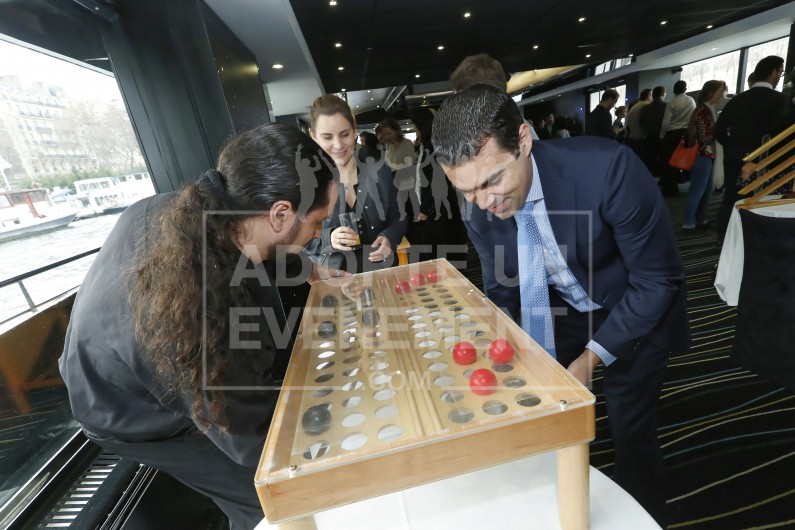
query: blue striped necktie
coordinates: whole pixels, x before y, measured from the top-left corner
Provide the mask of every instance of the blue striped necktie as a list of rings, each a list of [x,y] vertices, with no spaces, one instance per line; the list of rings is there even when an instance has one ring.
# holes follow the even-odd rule
[[[522,326],[527,333],[552,356],[556,358],[552,320],[547,279],[547,273],[544,260],[544,251],[540,232],[533,211],[535,202],[527,202],[522,210],[516,213],[517,229],[517,243],[520,284],[520,291]]]

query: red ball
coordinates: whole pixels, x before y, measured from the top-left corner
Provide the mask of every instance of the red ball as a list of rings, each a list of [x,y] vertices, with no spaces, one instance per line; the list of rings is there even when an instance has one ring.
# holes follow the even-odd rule
[[[477,352],[475,346],[468,342],[459,342],[453,347],[452,354],[453,358],[456,363],[462,365],[468,365],[474,363],[477,358]]]
[[[496,391],[497,381],[496,375],[491,371],[487,369],[478,369],[473,371],[470,377],[470,381],[469,381],[472,392],[478,395],[488,395],[493,393]]]
[[[415,274],[410,277],[410,281],[411,285],[417,286],[421,286],[425,283],[425,279],[423,275],[421,274]]]
[[[505,364],[510,362],[514,356],[515,350],[511,343],[504,339],[495,339],[491,344],[489,348],[489,355],[494,362],[500,364]]]
[[[405,281],[399,281],[395,286],[395,290],[397,294],[406,294],[410,292],[411,291],[411,287],[409,283]]]
[[[440,277],[437,270],[431,270],[426,273],[425,277],[429,283],[437,283],[440,279]]]

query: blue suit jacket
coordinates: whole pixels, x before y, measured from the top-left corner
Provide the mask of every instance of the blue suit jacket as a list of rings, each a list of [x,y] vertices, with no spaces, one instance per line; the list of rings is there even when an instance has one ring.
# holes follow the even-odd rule
[[[654,180],[638,157],[629,149],[613,141],[590,137],[579,137],[559,141],[535,142],[532,148],[540,178],[551,226],[568,266],[591,299],[610,312],[608,317],[592,338],[618,358],[629,358],[646,339],[669,351],[680,352],[688,349],[690,337],[685,304],[686,291],[685,276],[666,206]],[[502,220],[470,203],[466,203],[465,219],[470,237],[480,256],[485,286],[489,298],[519,322],[520,316],[516,223],[514,219]]]

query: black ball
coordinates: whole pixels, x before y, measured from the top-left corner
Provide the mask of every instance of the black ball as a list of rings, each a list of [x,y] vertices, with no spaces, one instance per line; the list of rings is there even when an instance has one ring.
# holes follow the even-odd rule
[[[323,297],[321,303],[323,307],[330,307],[328,308],[337,307],[339,303],[339,302],[338,298],[332,295],[325,295],[327,296]]]
[[[364,289],[361,295],[362,307],[373,307],[375,298],[374,293],[372,289],[368,287]]]
[[[333,322],[329,321],[324,321],[319,324],[317,333],[320,338],[328,338],[334,336],[337,332],[336,326]]]
[[[367,309],[362,314],[362,322],[364,326],[371,327],[378,325],[380,318],[379,313],[372,309]]]
[[[310,435],[318,435],[327,431],[331,425],[331,421],[330,404],[319,404],[311,407],[305,411],[302,417],[302,427],[305,432]]]

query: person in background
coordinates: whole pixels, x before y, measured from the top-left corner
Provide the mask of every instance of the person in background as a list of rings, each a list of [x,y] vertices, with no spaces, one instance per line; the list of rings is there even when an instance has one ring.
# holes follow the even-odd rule
[[[360,146],[358,152],[358,157],[361,162],[365,162],[368,157],[372,157],[376,161],[381,160],[382,154],[378,140],[375,134],[367,131],[359,133]]]
[[[660,176],[663,168],[660,163],[661,153],[661,129],[665,111],[667,106],[665,99],[667,94],[665,86],[656,86],[652,92],[652,101],[642,109],[640,120],[640,125],[644,132],[646,143],[645,150],[647,154],[649,167],[653,176]]]
[[[396,200],[399,207],[400,219],[408,218],[410,220],[415,220],[419,210],[418,182],[416,182],[416,153],[414,144],[403,136],[400,125],[394,117],[388,115],[380,124],[381,134],[386,147],[386,162],[394,175],[394,184],[398,190]]]
[[[713,189],[716,193],[723,190],[725,183],[723,163],[723,149],[722,144],[716,140],[715,143],[715,158],[713,164]],[[727,84],[723,81],[722,96],[718,102],[714,106],[716,113],[719,116],[723,109],[731,98],[728,97],[729,89]]]
[[[696,106],[695,100],[690,96],[686,94],[688,84],[683,80],[679,80],[674,84],[673,91],[675,96],[666,106],[664,111],[660,134],[662,139],[660,147],[660,157],[662,165],[662,174],[659,182],[663,196],[675,196],[679,194],[678,183],[689,178],[689,172],[684,172],[670,166],[668,162],[683,136],[688,126],[691,115]]]
[[[769,56],[762,59],[756,66],[753,73],[755,82],[751,88],[735,96],[726,104],[715,125],[715,138],[722,144],[724,151],[724,173],[725,183],[724,194],[718,216],[718,245],[722,245],[729,219],[736,201],[742,198],[737,192],[748,183],[742,178],[741,171],[744,164],[742,159],[761,145],[767,137],[771,137],[781,130],[787,109],[787,98],[775,89],[784,70],[784,59],[777,56]]]
[[[386,158],[387,164],[394,173],[401,169],[416,163],[416,155],[413,143],[409,140],[403,137],[400,125],[393,116],[388,116],[379,123],[383,141],[386,146]]]
[[[485,84],[497,87],[507,92],[507,87],[508,79],[500,62],[484,53],[466,57],[456,68],[451,75],[450,81],[453,91],[456,92],[463,90],[475,84]],[[532,138],[538,140],[539,138],[531,120],[525,120],[529,127]],[[543,119],[541,123],[542,129],[544,126]]]
[[[641,125],[641,118],[643,109],[651,103],[652,97],[652,89],[643,89],[640,94],[640,97],[630,106],[627,119],[627,146],[631,148],[646,165],[649,169],[648,154],[646,147],[646,139],[645,134]]]
[[[608,139],[615,140],[617,135],[613,125],[611,125],[611,117],[610,110],[614,108],[619,98],[618,92],[612,88],[604,91],[599,102],[587,117],[585,134],[591,136],[600,136]]]
[[[583,384],[589,385],[595,365],[604,363],[604,392],[615,449],[614,479],[665,528],[664,466],[656,429],[660,396],[669,355],[688,351],[689,343],[685,276],[666,206],[647,170],[635,155],[618,143],[585,136],[558,142],[533,142],[516,105],[504,92],[482,84],[452,95],[440,108],[433,126],[433,141],[445,172],[467,201],[475,204],[465,221],[470,238],[479,253],[487,296],[512,317]]]
[[[324,222],[320,240],[313,249],[313,259],[323,264],[351,272],[360,272],[374,268],[380,268],[396,263],[394,252],[406,232],[406,221],[399,219],[395,190],[392,173],[382,160],[368,163],[368,159],[358,163],[354,155],[356,140],[356,126],[354,118],[347,103],[339,97],[330,94],[321,96],[315,100],[310,108],[310,135],[333,160],[339,173],[338,196],[332,215]],[[357,233],[351,228],[342,226],[338,216],[342,213],[354,213],[357,220],[361,247],[356,248]]]
[[[616,118],[613,124],[613,129],[616,135],[616,139],[621,143],[625,143],[626,129],[624,121],[627,115],[627,107],[623,105],[616,108],[615,113]]]
[[[428,107],[420,107],[412,110],[411,116],[421,147],[418,159],[418,171],[423,172],[419,180],[423,183],[420,194],[420,216],[414,225],[415,238],[410,238],[412,257],[416,256],[416,262],[424,259],[445,258],[452,260],[465,260],[468,241],[459,206],[460,199],[455,189],[447,178],[436,157],[432,140],[432,128],[434,116]],[[415,253],[414,248],[421,249]]]
[[[336,198],[329,164],[316,164],[328,157],[308,136],[287,125],[269,123],[232,138],[220,153],[216,169],[178,191],[151,196],[125,209],[99,252],[76,296],[59,365],[75,420],[80,423],[87,437],[105,450],[162,471],[211,498],[227,516],[232,530],[251,530],[263,519],[253,481],[279,393],[273,366],[290,356],[290,346],[277,331],[289,331],[277,289],[276,262],[300,250],[319,230]],[[306,176],[296,171],[296,158],[318,168]],[[302,188],[315,190],[311,197],[301,197]],[[323,276],[313,272],[312,281],[328,277],[328,269]],[[310,186],[300,185],[303,177],[314,179]]]
[[[554,123],[555,119],[555,115],[553,112],[549,112],[542,120],[540,125],[540,129],[536,131],[538,135],[540,140],[547,140],[552,138],[552,127]]]
[[[707,210],[713,187],[713,164],[715,157],[715,141],[713,133],[713,128],[718,116],[714,107],[723,96],[724,81],[712,80],[705,83],[699,94],[697,107],[692,114],[685,136],[687,145],[698,144],[698,152],[694,165],[691,170],[690,187],[683,215],[683,230],[708,227]]]

